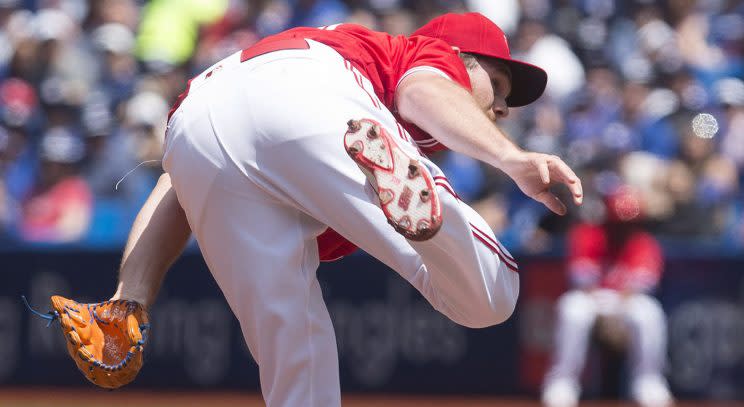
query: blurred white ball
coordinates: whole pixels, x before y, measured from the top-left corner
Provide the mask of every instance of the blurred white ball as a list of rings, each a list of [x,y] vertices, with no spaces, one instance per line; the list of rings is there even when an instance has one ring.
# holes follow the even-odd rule
[[[692,121],[692,128],[695,135],[702,138],[710,138],[714,137],[717,133],[719,129],[718,123],[716,119],[713,115],[706,113],[700,113],[695,116]]]

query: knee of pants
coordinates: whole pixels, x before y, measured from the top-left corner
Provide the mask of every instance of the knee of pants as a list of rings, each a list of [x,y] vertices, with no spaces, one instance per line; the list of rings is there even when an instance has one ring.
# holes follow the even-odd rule
[[[638,326],[663,326],[665,319],[665,315],[662,307],[658,300],[646,294],[635,294],[627,299],[625,303],[625,316],[629,323]]]
[[[574,325],[592,325],[596,318],[596,305],[590,294],[577,290],[573,290],[562,295],[558,300],[556,307],[558,319]]]
[[[503,323],[512,315],[515,309],[519,292],[518,286],[503,289],[497,291],[471,297],[469,301],[459,307],[459,311],[455,317],[448,315],[453,321],[461,325],[471,328],[484,328]]]

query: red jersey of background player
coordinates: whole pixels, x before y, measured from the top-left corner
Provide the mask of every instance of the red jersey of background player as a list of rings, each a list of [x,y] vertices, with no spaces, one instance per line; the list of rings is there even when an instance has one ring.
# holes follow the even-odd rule
[[[262,46],[272,42],[286,40],[290,38],[306,38],[322,43],[334,49],[369,79],[373,86],[376,95],[410,134],[424,153],[440,150],[445,148],[429,135],[414,125],[403,121],[396,113],[394,102],[397,85],[406,75],[419,70],[427,70],[441,74],[468,90],[471,89],[470,79],[464,64],[452,47],[442,40],[423,36],[392,36],[386,33],[373,31],[360,25],[350,24],[341,24],[319,28],[298,27],[263,39],[255,46]]]
[[[600,225],[581,224],[574,227],[568,235],[569,253],[569,273],[572,283],[578,288],[608,288],[622,291],[643,292],[651,290],[657,286],[662,273],[663,259],[660,245],[653,236],[643,231],[637,230],[619,237],[615,232]]]
[[[608,288],[622,291],[637,292],[646,292],[654,289],[659,283],[664,266],[664,257],[658,241],[650,234],[632,225],[612,222],[604,225],[581,224],[574,226],[568,234],[568,272],[572,284],[578,288]]]

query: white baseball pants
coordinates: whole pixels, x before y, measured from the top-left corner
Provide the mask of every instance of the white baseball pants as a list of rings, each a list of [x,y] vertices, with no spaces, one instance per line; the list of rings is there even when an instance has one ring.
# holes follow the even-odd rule
[[[375,96],[370,83],[330,48],[310,40],[311,49],[275,51],[241,63],[236,53],[192,81],[189,94],[170,120],[163,162],[208,266],[239,321],[248,346],[258,364],[263,395],[268,407],[340,406],[338,360],[334,332],[316,276],[319,261],[316,237],[329,226],[396,271],[424,295],[432,306],[456,322],[471,327],[485,327],[505,321],[513,311],[518,294],[518,278],[513,261],[478,214],[447,191],[451,189],[437,167],[424,160],[436,177],[444,215],[443,227],[433,239],[420,243],[408,242],[388,225],[363,174],[344,150],[343,140],[348,120],[367,118],[380,122],[390,134],[399,134],[396,120]]]
[[[544,403],[549,406],[562,406],[567,407],[577,405],[580,392],[580,378],[589,345],[590,334],[598,316],[619,316],[626,322],[629,333],[630,383],[631,396],[643,406],[666,406],[671,400],[666,381],[662,374],[666,353],[666,341],[667,337],[665,316],[662,308],[658,301],[649,295],[638,293],[625,297],[613,290],[599,290],[592,292],[573,290],[561,295],[556,306],[555,346],[552,366],[547,375],[543,393]]]

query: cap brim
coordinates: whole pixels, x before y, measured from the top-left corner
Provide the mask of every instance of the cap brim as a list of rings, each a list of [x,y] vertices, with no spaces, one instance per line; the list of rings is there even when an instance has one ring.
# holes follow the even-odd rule
[[[506,99],[508,107],[519,107],[527,105],[537,100],[543,93],[546,87],[547,81],[547,73],[542,69],[534,65],[525,62],[500,58],[496,58],[507,65],[511,71],[512,81],[512,87],[510,95]]]

